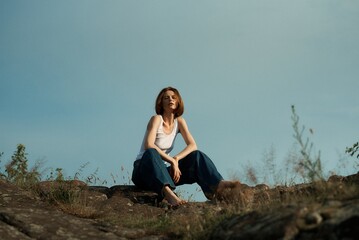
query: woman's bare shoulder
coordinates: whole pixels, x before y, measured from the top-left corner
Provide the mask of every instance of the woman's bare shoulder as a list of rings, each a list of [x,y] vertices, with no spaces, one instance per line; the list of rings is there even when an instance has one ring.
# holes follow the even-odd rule
[[[159,121],[161,119],[161,115],[153,115],[150,120],[151,121]]]
[[[180,127],[183,126],[187,126],[187,124],[185,120],[182,116],[181,116],[177,118],[178,123]]]
[[[184,118],[182,116],[178,116],[180,117],[177,117],[177,121],[180,123],[181,121],[181,123],[186,122]]]
[[[161,118],[161,116],[159,115],[153,115],[150,119],[147,126],[147,129],[149,129],[153,127],[155,127],[160,124]]]

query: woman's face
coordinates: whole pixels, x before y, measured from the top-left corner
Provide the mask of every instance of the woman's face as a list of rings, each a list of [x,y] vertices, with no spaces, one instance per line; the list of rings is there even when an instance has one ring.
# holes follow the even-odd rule
[[[169,90],[165,92],[163,96],[162,101],[164,111],[167,111],[172,112],[176,110],[178,106],[178,98],[176,94],[173,91]]]

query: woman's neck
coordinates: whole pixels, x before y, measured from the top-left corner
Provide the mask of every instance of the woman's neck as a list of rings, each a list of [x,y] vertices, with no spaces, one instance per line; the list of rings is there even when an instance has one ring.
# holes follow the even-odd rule
[[[172,113],[163,113],[162,117],[164,122],[168,124],[169,125],[171,125],[174,121],[174,114]]]

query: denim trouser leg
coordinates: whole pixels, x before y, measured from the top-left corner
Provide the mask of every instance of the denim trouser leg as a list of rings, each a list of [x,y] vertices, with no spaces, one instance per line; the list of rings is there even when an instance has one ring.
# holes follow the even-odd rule
[[[200,151],[196,150],[187,155],[187,156],[179,161],[179,167],[182,174],[179,181],[176,185],[191,184],[196,182],[200,186],[207,198],[213,195],[219,183],[223,178],[216,168],[214,164],[209,157]]]
[[[154,191],[162,197],[162,190],[165,185],[168,185],[171,189],[175,189],[175,185],[159,153],[154,149],[147,149],[140,160],[135,160],[134,167],[132,175],[132,180],[137,187],[145,189]]]

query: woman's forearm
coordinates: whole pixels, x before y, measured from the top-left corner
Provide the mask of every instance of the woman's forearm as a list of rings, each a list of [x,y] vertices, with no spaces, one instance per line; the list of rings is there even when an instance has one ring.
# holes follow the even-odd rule
[[[178,161],[185,157],[192,152],[196,150],[197,150],[197,145],[194,143],[187,145],[182,151],[177,154],[174,158]]]

